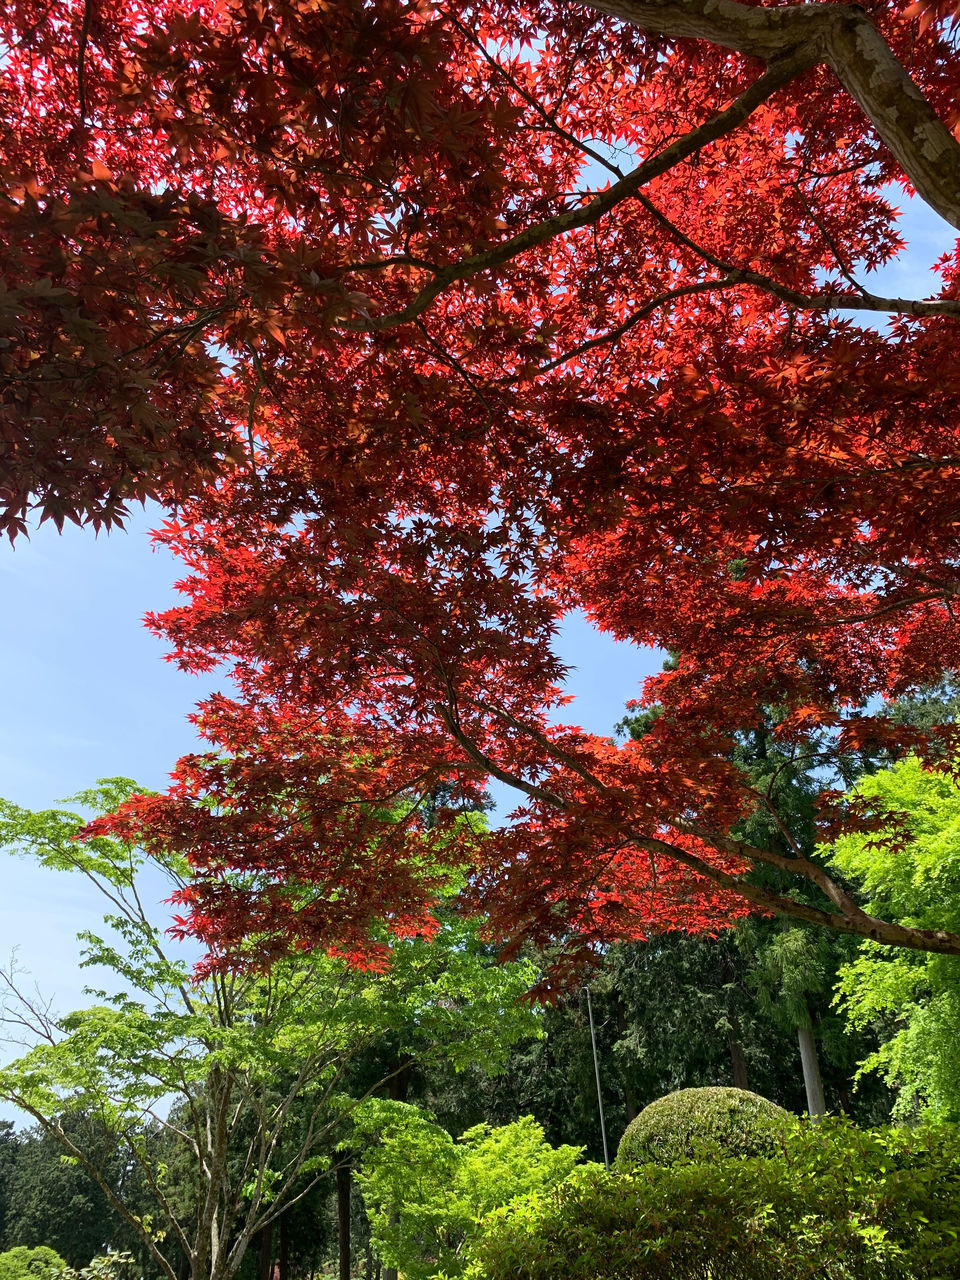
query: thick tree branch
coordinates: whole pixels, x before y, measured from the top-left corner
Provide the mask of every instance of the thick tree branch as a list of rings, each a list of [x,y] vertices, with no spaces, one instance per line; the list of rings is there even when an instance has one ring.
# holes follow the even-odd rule
[[[768,62],[788,57],[800,56],[808,66],[819,62],[829,66],[848,93],[855,99],[922,198],[953,226],[960,228],[960,146],[858,4],[805,4],[776,7],[758,7],[728,0],[582,0],[590,8],[609,14],[654,34],[704,40]]]
[[[855,917],[832,913],[807,905],[763,887],[750,884],[718,868],[677,846],[664,840],[645,836],[639,832],[634,834],[634,841],[639,847],[674,859],[717,885],[730,891],[761,908],[843,933],[865,938],[895,947],[951,955],[960,955],[960,935],[948,932],[907,927],[874,918],[859,910]]]

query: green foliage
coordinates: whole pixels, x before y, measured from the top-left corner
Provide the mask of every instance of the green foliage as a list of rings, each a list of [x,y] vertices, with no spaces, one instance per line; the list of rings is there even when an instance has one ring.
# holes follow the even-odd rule
[[[165,934],[146,916],[138,883],[144,855],[126,842],[104,836],[79,844],[84,818],[64,811],[33,813],[0,801],[0,841],[56,870],[80,872],[97,885],[111,904],[108,936],[86,931],[83,964],[103,966],[122,980],[121,992],[90,991],[96,1003],[58,1018],[20,993],[15,974],[4,974],[12,1020],[29,1025],[39,1041],[23,1057],[0,1068],[0,1095],[31,1115],[64,1154],[90,1176],[142,1241],[156,1270],[178,1280],[171,1244],[185,1256],[194,1275],[206,1274],[216,1258],[214,1280],[230,1280],[255,1236],[329,1172],[331,1155],[359,1101],[349,1086],[352,1069],[386,1045],[391,1060],[445,1061],[457,1068],[479,1059],[493,1070],[518,1036],[536,1035],[540,1020],[521,998],[535,978],[529,963],[495,964],[470,921],[448,916],[432,940],[385,938],[391,964],[384,974],[365,972],[322,952],[278,957],[266,973],[259,967],[198,978],[183,959],[168,952]],[[96,1116],[108,1140],[99,1147],[77,1139],[69,1120],[80,1111]],[[85,805],[116,804],[134,785],[118,779],[75,798]],[[171,890],[183,889],[186,866],[172,853],[150,859],[166,875]],[[393,1072],[387,1065],[364,1088],[374,1090]],[[137,1177],[113,1176],[117,1155]],[[138,1180],[138,1203],[131,1205],[125,1190]]]
[[[20,1146],[11,1121],[0,1121],[0,1247],[14,1243],[8,1238],[7,1229],[11,1206],[11,1183],[18,1161]]]
[[[796,1126],[786,1135],[777,1158],[721,1159],[709,1164],[643,1165],[626,1174],[607,1174],[595,1165],[578,1171],[549,1195],[532,1196],[487,1215],[471,1250],[466,1273],[469,1280],[718,1280],[940,1280],[960,1274],[957,1211],[960,1200],[960,1146],[956,1129],[860,1131],[846,1123],[828,1121],[815,1128]]]
[[[900,1092],[894,1113],[903,1118],[919,1111],[944,1120],[960,1120],[960,1058],[955,1051],[960,1038],[960,958],[893,949],[866,942],[838,975],[837,1002],[854,1029],[875,1028],[885,1037],[879,1048],[862,1059],[860,1072],[876,1072]],[[860,781],[854,793],[890,813],[889,823],[878,833],[843,836],[826,851],[842,874],[859,883],[867,911],[911,926],[955,930],[960,926],[960,788],[945,774],[925,770],[917,759],[909,759]],[[912,838],[903,840],[904,827]]]
[[[375,1246],[384,1263],[401,1271],[408,1280],[422,1280],[439,1272],[452,1276],[460,1274],[462,1251],[474,1232],[477,1218],[521,1195],[546,1192],[566,1178],[583,1152],[571,1146],[553,1148],[545,1141],[542,1128],[529,1116],[494,1130],[483,1124],[470,1129],[457,1141],[418,1108],[379,1100],[366,1106],[362,1127],[369,1133],[379,1133],[381,1141],[366,1152],[357,1181],[363,1195]]]
[[[127,1275],[134,1262],[132,1255],[124,1252],[95,1256],[85,1267],[78,1269],[67,1266],[62,1267],[50,1280],[120,1280]]]
[[[0,1254],[0,1280],[47,1280],[52,1269],[62,1270],[66,1265],[61,1257],[50,1247],[42,1245],[32,1248],[17,1246]]]
[[[722,1087],[707,1087],[677,1091],[653,1102],[626,1128],[616,1158],[617,1168],[624,1169],[650,1162],[665,1165],[694,1160],[709,1152],[711,1159],[718,1149],[723,1155],[742,1158],[773,1153],[789,1121],[788,1112],[751,1091]]]

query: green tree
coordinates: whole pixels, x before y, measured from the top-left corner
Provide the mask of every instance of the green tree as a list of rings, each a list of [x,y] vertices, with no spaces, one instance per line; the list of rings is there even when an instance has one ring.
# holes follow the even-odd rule
[[[955,1048],[960,1039],[960,960],[952,957],[889,951],[874,943],[863,942],[853,960],[841,969],[837,988],[839,1004],[853,1028],[876,1027],[884,1037],[878,1049],[863,1060],[860,1072],[878,1072],[899,1092],[895,1112],[902,1117],[921,1111],[941,1119],[960,1119],[960,1061]],[[892,918],[930,927],[955,928],[960,922],[960,788],[946,773],[927,770],[916,758],[908,758],[891,768],[860,780],[853,795],[887,816],[879,830],[844,836],[826,850],[839,870],[861,885],[867,910],[882,909]]]
[[[16,974],[6,973],[9,1014],[36,1042],[23,1057],[0,1071],[0,1094],[26,1112],[94,1179],[114,1209],[143,1240],[156,1267],[170,1280],[177,1280],[174,1253],[185,1257],[192,1280],[230,1280],[253,1241],[330,1170],[330,1149],[358,1101],[345,1087],[349,1068],[361,1054],[389,1034],[407,1057],[445,1057],[459,1063],[479,1058],[495,1068],[516,1036],[535,1030],[536,1017],[518,1002],[534,976],[528,964],[491,965],[467,921],[444,921],[435,939],[390,939],[390,968],[382,975],[352,968],[340,958],[317,953],[276,958],[268,970],[212,971],[198,979],[184,959],[170,952],[162,932],[148,917],[140,885],[143,857],[135,847],[114,838],[76,839],[86,821],[75,813],[56,810],[33,813],[3,802],[0,812],[0,843],[91,879],[110,902],[110,938],[84,932],[84,963],[109,969],[124,985],[119,994],[93,990],[97,1005],[59,1017],[21,991]],[[138,1170],[150,1193],[151,1211],[132,1208],[110,1174],[109,1163],[118,1156]],[[98,1115],[111,1141],[96,1153],[75,1140],[63,1120],[79,1109]],[[112,779],[73,799],[89,809],[112,809],[136,788],[128,780]],[[170,892],[185,890],[189,869],[174,850],[150,859],[165,875]]]
[[[569,1174],[582,1155],[582,1148],[570,1146],[550,1147],[541,1128],[530,1115],[498,1129],[482,1124],[468,1130],[456,1141],[419,1108],[380,1100],[364,1108],[361,1128],[380,1134],[380,1142],[367,1151],[357,1176],[377,1250],[387,1265],[401,1271],[407,1280],[424,1280],[439,1273],[458,1276],[463,1266],[461,1256],[479,1217],[521,1195],[549,1191]]]

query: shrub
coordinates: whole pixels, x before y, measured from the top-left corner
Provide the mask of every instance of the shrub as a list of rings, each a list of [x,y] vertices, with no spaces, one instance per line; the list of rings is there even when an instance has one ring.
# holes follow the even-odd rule
[[[52,1274],[48,1274],[47,1280],[119,1280],[134,1264],[134,1259],[128,1251],[96,1256],[85,1267],[78,1269],[66,1266]]]
[[[33,1247],[18,1246],[0,1254],[0,1280],[45,1280],[52,1269],[60,1269],[66,1266],[63,1260],[53,1249],[46,1246]]]
[[[524,1193],[549,1191],[568,1176],[582,1154],[582,1147],[550,1147],[539,1124],[529,1116],[495,1129],[483,1124],[467,1130],[458,1141],[416,1107],[377,1099],[365,1112],[375,1124],[379,1118],[381,1142],[367,1151],[355,1179],[361,1189],[374,1247],[385,1266],[401,1271],[408,1280],[428,1280],[442,1270],[449,1277],[459,1276],[464,1245],[476,1234],[476,1222],[482,1215]]]
[[[617,1168],[625,1171],[634,1166],[650,1162],[665,1165],[705,1158],[715,1158],[718,1152],[725,1156],[743,1158],[775,1154],[782,1134],[792,1121],[788,1112],[751,1091],[722,1087],[682,1089],[662,1097],[645,1108],[628,1126],[620,1143],[616,1160]]]
[[[787,1135],[777,1158],[719,1159],[712,1164],[642,1165],[627,1173],[606,1174],[596,1166],[577,1171],[550,1195],[527,1197],[485,1217],[467,1267],[467,1280],[714,1280],[940,1280],[960,1275],[957,1222],[960,1205],[960,1149],[958,1129],[860,1132],[846,1123],[828,1122],[814,1129],[798,1126]]]

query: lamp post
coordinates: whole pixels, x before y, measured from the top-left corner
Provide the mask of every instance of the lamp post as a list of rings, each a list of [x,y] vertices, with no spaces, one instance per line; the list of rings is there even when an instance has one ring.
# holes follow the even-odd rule
[[[604,1159],[605,1169],[609,1172],[610,1165],[602,1097],[597,1047],[592,1008],[590,988],[586,986],[586,992],[589,1024],[594,1064]]]

